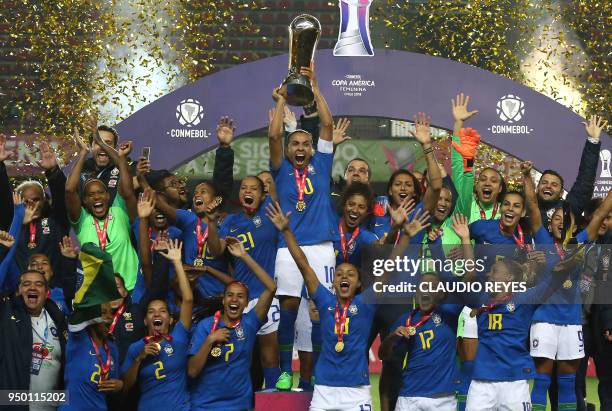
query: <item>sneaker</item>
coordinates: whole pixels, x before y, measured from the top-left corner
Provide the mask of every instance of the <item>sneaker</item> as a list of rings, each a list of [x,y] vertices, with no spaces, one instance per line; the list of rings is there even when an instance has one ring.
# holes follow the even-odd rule
[[[291,389],[292,385],[292,374],[288,372],[282,372],[278,379],[276,383],[276,389],[283,391],[287,391]]]

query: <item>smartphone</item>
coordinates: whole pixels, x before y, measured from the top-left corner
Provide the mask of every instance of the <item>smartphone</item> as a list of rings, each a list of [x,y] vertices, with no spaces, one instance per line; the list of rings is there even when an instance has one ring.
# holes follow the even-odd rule
[[[150,159],[150,155],[151,147],[143,147],[142,152],[141,158],[142,157],[144,157],[148,162]]]

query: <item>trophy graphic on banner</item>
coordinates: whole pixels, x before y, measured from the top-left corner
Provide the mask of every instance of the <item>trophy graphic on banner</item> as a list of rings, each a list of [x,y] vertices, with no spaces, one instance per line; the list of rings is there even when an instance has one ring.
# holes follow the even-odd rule
[[[610,166],[612,155],[610,151],[606,149],[600,151],[600,158],[602,165],[602,169],[600,174],[600,178],[612,178],[612,174],[610,168]]]
[[[289,27],[289,61],[288,74],[287,78],[283,81],[281,93],[285,95],[286,102],[290,105],[297,106],[305,106],[311,104],[314,99],[311,83],[309,79],[299,73],[301,67],[309,67],[313,58],[321,32],[321,27],[320,23],[314,16],[303,14],[296,17],[291,23]]]
[[[369,9],[373,0],[340,0],[339,3],[341,20],[338,39],[333,51],[334,56],[373,56],[374,52],[370,36],[369,27]]]

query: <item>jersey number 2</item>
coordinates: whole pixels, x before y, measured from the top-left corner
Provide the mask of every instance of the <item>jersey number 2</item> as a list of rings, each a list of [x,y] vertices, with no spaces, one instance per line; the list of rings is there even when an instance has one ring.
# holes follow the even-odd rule
[[[155,376],[157,380],[159,380],[167,377],[165,376],[167,375],[162,374],[162,372],[164,368],[163,362],[162,361],[158,361],[153,364],[157,366],[155,370]]]

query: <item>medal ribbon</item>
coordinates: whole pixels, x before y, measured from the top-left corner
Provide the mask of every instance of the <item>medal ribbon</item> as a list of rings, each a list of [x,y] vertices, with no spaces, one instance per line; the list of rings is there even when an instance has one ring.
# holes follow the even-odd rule
[[[334,316],[335,322],[335,326],[336,332],[338,336],[338,342],[343,342],[343,337],[345,329],[345,325],[348,312],[348,309],[350,305],[352,300],[349,300],[343,307],[342,311],[342,315],[340,315],[339,305],[338,302],[336,303]]]
[[[115,328],[120,318],[127,308],[123,302],[114,315],[112,322],[109,327],[108,330],[108,334],[113,334]]]
[[[29,243],[28,245],[32,244],[34,247],[36,244],[36,223],[32,221],[29,225]]]
[[[477,309],[476,316],[482,313],[491,311],[496,305],[505,303],[511,299],[511,295],[506,295],[506,296],[502,298],[499,300],[493,300],[488,304],[484,306]]]
[[[198,248],[198,252],[197,256],[200,258],[204,259],[205,258],[204,253],[204,247],[208,237],[208,225],[207,227],[203,234],[202,235],[202,230],[201,226],[202,220],[199,216],[198,218],[198,222],[196,228],[196,232]]]
[[[348,250],[350,246],[356,239],[359,234],[360,228],[358,227],[355,228],[348,242],[346,241],[345,234],[343,226],[343,220],[342,218],[339,224],[339,228],[341,244],[341,249],[344,261],[344,262],[348,262],[349,259]]]
[[[147,344],[151,342],[158,342],[162,340],[166,340],[166,341],[170,342],[174,339],[173,338],[170,334],[155,333],[154,335],[146,336],[143,339],[144,343]]]
[[[518,224],[516,230],[518,234],[518,238],[514,233],[512,235],[515,242],[520,248],[528,252],[532,252],[532,247],[529,245],[525,244],[523,231],[520,225],[521,224]],[[503,226],[500,219],[500,223],[499,228],[502,232],[504,231]]]
[[[100,376],[101,380],[106,380],[108,376],[110,370],[111,364],[111,354],[110,349],[107,342],[105,340],[103,346],[106,356],[106,362],[104,365],[103,363],[99,348],[97,344],[89,333],[89,337],[95,351],[98,362],[100,366],[101,370]]]
[[[97,218],[93,217],[94,224],[99,241],[99,246],[102,251],[105,251],[107,240],[107,230],[109,219],[109,214],[107,214],[104,221],[103,230],[100,230],[100,226],[97,220]]]
[[[476,200],[476,203],[479,208],[479,211],[481,219],[487,219],[486,216],[486,214],[484,210],[480,204],[478,200]],[[498,201],[497,203],[496,201],[492,212],[491,219],[494,219],[498,210],[499,205]]]
[[[430,313],[423,315],[419,321],[413,325],[411,326],[416,329],[427,321],[431,316],[433,312],[433,309]],[[406,327],[410,327],[413,316],[421,309],[417,308],[408,316],[408,317],[406,321]]]
[[[565,256],[565,253],[563,249],[558,243],[555,239],[554,244],[555,248],[557,253],[561,260],[564,260]]]
[[[299,175],[299,171],[298,169],[294,167],[294,175],[296,183],[298,196],[298,202],[303,201],[304,201],[304,194],[308,172],[308,168],[306,166],[304,169],[302,176]]]

